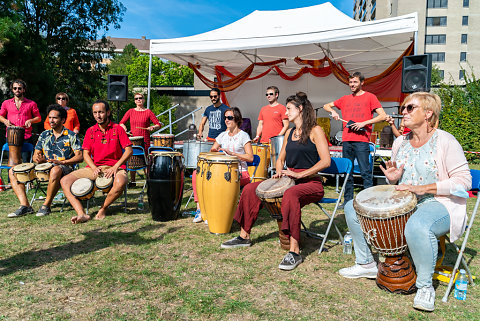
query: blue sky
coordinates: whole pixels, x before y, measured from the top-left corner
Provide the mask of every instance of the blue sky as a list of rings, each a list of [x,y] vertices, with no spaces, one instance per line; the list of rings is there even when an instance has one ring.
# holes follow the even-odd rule
[[[120,0],[127,9],[123,18],[120,29],[112,29],[107,32],[106,36],[129,38],[139,38],[144,35],[149,39],[173,38],[193,35],[222,27],[243,17],[256,10],[282,10],[310,6],[328,2],[323,0],[311,1],[292,1],[278,0],[274,1],[268,0],[255,1],[249,0],[238,1],[226,0],[221,1],[211,0],[152,0],[148,1],[130,0]],[[349,16],[353,16],[353,6],[354,0],[329,0],[333,5]]]

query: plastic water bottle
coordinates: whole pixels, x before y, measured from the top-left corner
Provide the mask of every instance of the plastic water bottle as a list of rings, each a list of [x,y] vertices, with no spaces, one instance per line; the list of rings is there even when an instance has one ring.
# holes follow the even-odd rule
[[[347,232],[344,237],[344,244],[343,253],[346,254],[352,254],[353,241],[350,232]]]
[[[143,211],[144,209],[144,197],[143,193],[140,193],[138,200],[138,210],[139,210]]]
[[[466,275],[466,271],[464,269],[460,269],[460,274],[457,279],[455,283],[454,297],[458,300],[466,300],[467,292],[468,280]]]

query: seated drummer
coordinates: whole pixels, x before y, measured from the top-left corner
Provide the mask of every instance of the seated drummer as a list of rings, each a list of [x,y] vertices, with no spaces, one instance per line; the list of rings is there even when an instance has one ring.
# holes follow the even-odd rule
[[[216,137],[215,142],[211,149],[212,152],[223,151],[228,155],[235,156],[240,160],[240,171],[241,175],[240,184],[242,187],[250,182],[250,177],[248,171],[247,162],[253,162],[253,152],[249,135],[238,127],[242,124],[242,115],[238,107],[234,107],[232,108],[228,108],[224,113],[226,128],[228,129]],[[195,223],[201,222],[202,220],[196,189],[196,170],[192,175],[192,183],[194,194],[194,199],[197,205],[197,209],[193,221]]]
[[[324,191],[321,179],[316,173],[330,166],[330,158],[328,145],[322,128],[316,124],[315,112],[305,93],[300,92],[287,98],[286,103],[286,114],[295,127],[288,129],[285,135],[285,139],[276,164],[276,174],[272,177],[277,178],[284,176],[288,176],[295,180],[296,185],[286,190],[282,198],[281,210],[283,218],[281,228],[290,241],[290,250],[280,263],[279,268],[283,270],[292,270],[303,261],[299,251],[301,208],[307,204],[321,200],[324,195]],[[241,226],[241,231],[239,236],[223,243],[220,247],[225,248],[247,247],[251,245],[250,235],[252,226],[258,217],[258,213],[262,206],[260,199],[256,195],[255,191],[260,182],[247,184],[243,191],[234,218]],[[285,161],[288,169],[283,170]]]
[[[414,300],[413,308],[428,311],[434,311],[435,291],[431,283],[438,252],[437,238],[450,232],[450,238],[453,242],[462,235],[466,224],[466,204],[468,196],[467,192],[471,187],[471,175],[462,147],[452,135],[435,127],[439,118],[441,107],[441,100],[437,95],[424,92],[411,93],[405,100],[401,108],[405,126],[411,129],[410,133],[398,137],[393,144],[391,161],[386,162],[386,168],[381,168],[390,184],[398,184],[396,190],[407,190],[416,194],[418,203],[416,211],[408,220],[405,229],[406,241],[417,272],[416,286],[418,290]],[[341,269],[338,273],[347,278],[375,278],[377,274],[377,267],[363,234],[352,201],[346,203],[345,210],[346,220],[353,239],[356,259],[356,265]]]
[[[64,177],[61,182],[64,193],[72,206],[78,214],[70,219],[73,224],[82,223],[90,220],[90,216],[86,214],[81,203],[71,192],[71,187],[74,182],[81,178],[88,178],[94,181],[101,172],[107,178],[114,177],[113,185],[106,197],[104,203],[96,215],[94,219],[104,219],[106,215],[106,210],[123,192],[128,181],[125,168],[125,162],[133,153],[130,140],[125,131],[121,126],[110,121],[111,111],[108,102],[101,100],[97,100],[92,107],[93,115],[97,124],[87,129],[83,145],[83,154],[87,167],[75,171]]]
[[[45,201],[36,214],[39,217],[48,215],[52,212],[50,207],[53,200],[60,187],[60,179],[65,175],[69,174],[73,169],[72,165],[83,161],[80,141],[76,134],[64,127],[67,116],[66,110],[61,106],[57,104],[48,106],[47,115],[51,129],[42,132],[36,144],[33,159],[35,163],[42,163],[49,162],[54,165],[49,174],[49,179]],[[10,168],[9,175],[13,190],[19,200],[21,205],[15,212],[8,214],[8,217],[19,217],[33,212],[33,208],[30,205],[26,193],[24,184],[19,183]]]

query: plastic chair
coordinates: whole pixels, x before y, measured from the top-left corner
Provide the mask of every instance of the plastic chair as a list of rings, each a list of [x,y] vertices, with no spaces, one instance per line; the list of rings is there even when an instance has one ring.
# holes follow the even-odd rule
[[[480,204],[480,193],[477,193],[477,199],[472,213],[468,224],[465,231],[465,235],[460,250],[455,243],[449,241],[455,248],[458,253],[456,261],[451,274],[450,274],[448,286],[443,298],[442,299],[443,302],[447,302],[450,291],[456,278],[456,274],[461,261],[467,273],[470,285],[474,285],[472,274],[470,270],[463,254],[467,243],[468,239],[478,208]],[[471,191],[480,191],[480,170],[475,170],[471,169],[470,171],[472,178],[472,186]]]
[[[254,171],[250,180],[250,184],[252,182],[255,177],[255,174],[257,169],[259,165],[261,160],[259,155],[253,154],[254,157],[252,162],[247,162],[247,166],[250,167],[254,166],[255,167]]]
[[[339,237],[340,243],[344,244],[343,243],[343,237],[334,221],[335,216],[339,207],[342,197],[344,193],[349,174],[352,168],[352,164],[350,160],[345,158],[331,158],[331,166],[325,169],[318,174],[341,175],[346,175],[340,192],[336,198],[324,198],[318,202],[315,203],[330,220],[329,221],[325,234],[319,234],[308,230],[303,222],[301,222],[303,227],[302,232],[306,233],[309,236],[316,238],[322,239],[322,243],[318,253],[321,254],[322,252],[328,236],[332,225],[334,225],[336,230]],[[328,213],[322,204],[336,204],[332,213]]]

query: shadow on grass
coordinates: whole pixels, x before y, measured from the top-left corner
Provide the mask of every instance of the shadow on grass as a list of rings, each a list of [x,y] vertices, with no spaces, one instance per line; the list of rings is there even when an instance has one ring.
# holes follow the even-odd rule
[[[5,276],[20,270],[24,270],[36,268],[49,263],[65,260],[75,256],[89,253],[103,249],[117,244],[134,245],[142,245],[157,242],[163,239],[166,234],[173,233],[181,227],[174,227],[170,228],[163,234],[156,238],[144,238],[139,234],[148,231],[155,230],[166,225],[164,224],[151,224],[140,228],[132,232],[108,231],[104,231],[112,227],[136,222],[137,220],[133,220],[116,224],[112,224],[106,227],[93,230],[82,233],[85,237],[82,241],[73,242],[43,250],[33,250],[18,254],[6,259],[0,260],[0,275]]]

